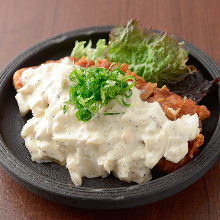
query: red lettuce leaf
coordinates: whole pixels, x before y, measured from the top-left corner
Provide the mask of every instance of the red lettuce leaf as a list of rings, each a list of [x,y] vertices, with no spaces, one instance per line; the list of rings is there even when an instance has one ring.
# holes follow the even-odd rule
[[[180,80],[181,81],[176,81],[172,83],[168,83],[167,86],[170,90],[176,94],[180,95],[182,98],[186,97],[190,99],[191,99],[197,103],[209,92],[214,91],[212,90],[216,88],[218,82],[220,81],[220,77],[210,81],[204,78],[204,77],[200,71],[198,70],[197,70],[192,74],[189,72],[187,72],[183,75],[185,75],[185,78]]]

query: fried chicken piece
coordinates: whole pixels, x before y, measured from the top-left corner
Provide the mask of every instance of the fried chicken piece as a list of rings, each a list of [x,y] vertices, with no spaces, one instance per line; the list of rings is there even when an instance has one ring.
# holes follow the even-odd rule
[[[116,66],[120,66],[119,65],[118,63],[111,64],[113,63],[108,61],[105,59],[96,59],[97,61],[97,67],[102,67],[108,70],[112,70],[116,68]],[[126,63],[122,63],[124,64],[121,64],[120,69],[121,72],[126,73],[128,69],[128,65]]]
[[[80,66],[84,68],[92,67],[95,68],[95,62],[92,60],[86,60],[86,56],[81,57],[76,63],[75,61],[75,64]]]
[[[178,169],[180,168],[189,162],[193,157],[194,156],[198,153],[198,147],[202,145],[204,141],[204,137],[202,134],[198,134],[195,140],[193,141],[188,142],[188,146],[189,148],[188,152],[183,159],[181,159],[178,163],[174,163],[170,161],[165,159],[164,157],[160,159],[160,161],[156,164],[155,169],[161,172],[165,173],[169,173],[173,172]]]
[[[39,67],[40,66],[33,66],[31,67],[23,68],[16,71],[13,76],[13,84],[15,89],[17,90],[23,87],[21,79],[21,76],[23,72],[24,71],[29,68],[33,68],[32,69]],[[64,58],[59,59],[61,60],[55,61],[51,60],[46,62],[45,64],[52,63],[60,63]],[[74,57],[67,57],[72,61],[76,61],[78,60]]]
[[[146,101],[153,93],[156,88],[157,88],[157,84],[155,83],[147,82],[146,83],[144,79],[136,74],[136,72],[132,72],[128,70],[128,72],[127,70],[125,76],[130,75],[132,75],[135,79],[135,87],[141,91],[141,95],[140,96],[142,100],[142,101]]]
[[[16,91],[24,86],[22,84],[21,76],[24,70],[25,72],[25,70],[29,68],[23,68],[18,70],[14,73],[13,78],[13,83],[14,87],[16,90]],[[37,68],[37,66],[35,67],[28,67],[31,68]]]
[[[171,120],[175,120],[187,114],[194,115],[195,113],[199,116],[200,122],[209,117],[210,117],[210,113],[205,106],[201,106],[197,105],[196,104],[193,100],[185,98],[182,99],[180,96],[173,93],[169,91],[169,89],[165,86],[164,86],[160,89],[158,88],[154,90],[153,95],[146,100],[151,103],[157,101],[161,106],[167,117]],[[173,110],[169,109],[172,108]],[[174,110],[175,112],[172,111]]]
[[[197,114],[199,118],[199,122],[200,132],[202,129],[202,121],[207,118],[210,117],[210,113],[204,105],[200,106],[196,104],[193,100],[185,98],[182,99],[180,96],[173,93],[169,91],[169,90],[165,85],[161,89],[157,88],[156,84],[148,82],[147,83],[139,76],[135,72],[127,71],[126,75],[131,75],[135,77],[135,87],[141,90],[141,99],[150,103],[157,101],[162,108],[167,118],[171,120],[175,120],[182,117],[184,115],[188,114],[192,115]],[[177,163],[172,162],[167,160],[164,157],[160,159],[160,161],[156,164],[155,169],[162,172],[166,173],[170,173],[178,169],[188,163],[198,152],[198,147],[202,145],[204,141],[204,137],[202,134],[198,134],[195,140],[188,142],[189,149],[187,155]]]

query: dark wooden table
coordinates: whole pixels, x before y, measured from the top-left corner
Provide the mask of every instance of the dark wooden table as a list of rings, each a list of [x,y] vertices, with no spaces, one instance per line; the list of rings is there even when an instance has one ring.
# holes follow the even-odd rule
[[[219,66],[220,64],[220,1],[216,0],[173,0],[169,1],[149,0],[132,1],[126,0],[109,1],[105,0],[85,1],[67,0],[63,1],[59,0],[34,0],[30,1],[26,0],[1,0],[0,13],[0,70],[14,57],[33,44],[46,38],[59,33],[78,28],[88,27],[88,26],[125,24],[132,18],[138,18],[147,26],[151,26],[155,29],[164,30],[188,41],[192,43],[208,54]],[[23,188],[14,181],[0,168],[0,219],[49,219],[53,220],[64,219],[99,219],[97,218],[113,219],[196,219],[194,220],[220,219],[220,203],[219,199],[220,189],[220,160],[218,160],[212,168],[201,178],[196,182],[184,190],[164,200],[143,206],[129,209],[106,211],[79,209],[66,206],[49,201],[37,196]]]

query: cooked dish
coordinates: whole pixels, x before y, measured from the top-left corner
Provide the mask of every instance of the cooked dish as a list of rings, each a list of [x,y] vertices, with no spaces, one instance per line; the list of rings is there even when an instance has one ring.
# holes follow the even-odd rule
[[[180,97],[169,90],[166,85],[159,89],[153,79],[147,83],[142,77],[138,76],[136,71],[131,71],[131,65],[124,63],[120,65],[105,59],[101,59],[96,50],[92,52],[87,47],[88,57],[79,54],[80,58],[72,57],[67,57],[57,61],[51,61],[36,67],[31,67],[19,70],[14,75],[14,86],[17,91],[16,99],[18,103],[20,111],[23,116],[31,110],[33,115],[32,119],[28,120],[21,133],[26,145],[32,156],[32,160],[38,162],[54,162],[67,166],[74,184],[82,186],[82,177],[94,178],[100,176],[105,177],[111,172],[123,181],[143,183],[151,179],[150,169],[154,168],[167,173],[172,172],[184,165],[198,153],[198,147],[202,145],[204,138],[201,133],[203,120],[209,117],[210,113],[205,106],[200,106],[190,99]],[[105,85],[103,90],[96,86],[101,82],[99,77],[109,75],[109,78],[103,81]],[[99,83],[95,83],[94,79],[88,78],[89,74],[98,75]],[[97,60],[88,59],[91,54],[96,56]],[[85,94],[90,88],[92,92],[87,98]],[[96,90],[100,90],[102,94],[98,95]],[[86,77],[87,81],[80,87]],[[84,97],[80,96],[83,90]],[[121,85],[116,87],[117,82]],[[112,78],[113,74],[116,78]]]

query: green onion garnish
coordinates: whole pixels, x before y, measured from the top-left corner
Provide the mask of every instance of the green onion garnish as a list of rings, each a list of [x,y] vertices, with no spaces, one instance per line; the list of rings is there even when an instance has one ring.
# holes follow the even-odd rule
[[[80,68],[80,70],[75,69],[70,73],[69,78],[72,83],[73,83],[70,87],[70,100],[64,103],[75,104],[77,109],[76,114],[77,119],[80,121],[86,122],[96,115],[96,114],[102,106],[106,106],[110,101],[114,99],[124,107],[128,107],[131,105],[126,103],[124,99],[132,96],[132,92],[131,88],[135,85],[135,78],[130,75],[125,77],[124,74],[120,70],[120,68],[115,65],[116,69],[111,70],[107,70],[103,68],[90,68],[90,67],[86,69]],[[104,115],[109,115],[122,114],[123,112],[119,113],[104,113]],[[129,78],[134,81],[129,85],[127,81]],[[63,109],[64,114],[65,114],[67,106],[64,104]]]

